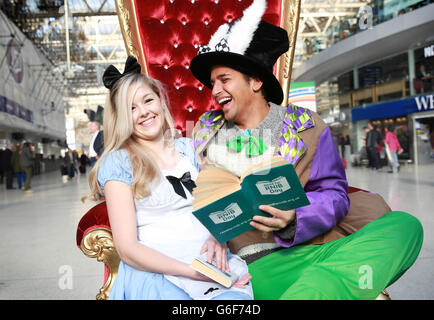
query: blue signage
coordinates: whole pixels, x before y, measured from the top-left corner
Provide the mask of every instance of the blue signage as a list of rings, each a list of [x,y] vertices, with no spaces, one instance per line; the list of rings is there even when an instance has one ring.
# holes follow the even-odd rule
[[[372,105],[365,107],[356,108],[351,110],[352,114],[352,122],[355,122],[363,120],[379,119],[384,118],[396,117],[419,112],[434,111],[434,93],[429,95],[423,95],[407,99],[399,100],[383,103]]]
[[[29,122],[33,123],[34,119],[33,118],[33,113],[32,111],[13,101],[3,96],[0,96],[0,112],[4,112],[13,115]]]

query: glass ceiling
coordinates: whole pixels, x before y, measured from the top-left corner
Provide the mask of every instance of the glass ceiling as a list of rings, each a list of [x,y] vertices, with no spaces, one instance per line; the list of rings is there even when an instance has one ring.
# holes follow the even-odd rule
[[[3,0],[2,10],[45,55],[52,63],[54,71],[62,73],[65,79],[64,88],[64,95],[67,102],[83,109],[83,98],[87,101],[90,99],[96,103],[104,103],[105,90],[101,82],[101,76],[104,69],[111,64],[120,65],[126,60],[126,54],[116,11],[115,0],[68,0],[69,14],[68,25],[69,43],[66,42],[65,11],[65,0]],[[300,23],[298,34],[298,41],[314,37],[324,37],[330,27],[343,16],[352,15],[362,5],[366,4],[370,0],[302,0]],[[296,57],[309,57],[303,50],[304,43],[297,44],[294,68],[302,61]],[[68,48],[70,53],[69,61],[67,55]]]
[[[111,64],[122,64],[126,58],[124,44],[117,16],[115,0],[68,0],[68,29],[65,24],[65,0],[4,0],[2,10],[42,52],[52,64],[52,72],[60,72],[64,78],[64,94],[66,102],[70,105],[70,111],[75,105],[81,110],[77,113],[82,113],[83,108],[88,107],[82,101],[91,99],[94,103],[103,103],[106,91],[101,82],[101,76],[104,69]],[[69,42],[65,41],[68,32]]]

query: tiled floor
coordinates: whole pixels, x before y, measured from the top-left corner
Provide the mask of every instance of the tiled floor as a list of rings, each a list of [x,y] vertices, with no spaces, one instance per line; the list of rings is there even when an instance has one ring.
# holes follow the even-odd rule
[[[59,172],[53,172],[34,177],[32,185],[35,193],[31,195],[25,195],[19,190],[4,190],[4,184],[0,186],[0,299],[94,299],[102,283],[104,270],[102,264],[93,259],[85,257],[75,244],[76,227],[82,215],[94,204],[89,201],[83,204],[79,199],[88,192],[87,176],[80,176],[63,185]],[[388,289],[393,299],[434,299],[434,209],[434,164],[419,166],[412,165],[404,166],[398,174],[394,175],[381,170],[376,172],[360,167],[347,169],[347,174],[350,185],[376,192],[382,195],[394,210],[400,210],[410,212],[421,221],[424,227],[424,244],[418,259],[413,267],[399,280]]]
[[[393,210],[409,212],[420,220],[424,229],[424,242],[418,258],[413,266],[395,283],[387,289],[393,299],[434,299],[434,209],[434,164],[419,166],[412,165],[402,166],[398,174],[387,173],[387,169],[383,168],[376,172],[366,168],[348,168],[347,173],[347,178],[350,185],[376,192],[382,196]]]

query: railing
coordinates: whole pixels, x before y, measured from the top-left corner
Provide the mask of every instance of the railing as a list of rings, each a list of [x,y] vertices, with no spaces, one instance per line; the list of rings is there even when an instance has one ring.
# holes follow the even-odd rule
[[[351,91],[343,94],[339,95],[339,105],[348,105],[352,108],[359,106],[369,101],[368,103],[375,103],[380,101],[384,101],[388,100],[387,97],[393,95],[393,99],[409,96],[409,87],[407,78],[403,78],[390,81],[386,83],[378,84],[360,89]]]
[[[372,28],[377,25],[430,4],[434,2],[434,0],[394,0],[385,5],[383,1],[370,1],[364,6],[355,9],[353,14],[349,14],[340,18],[339,21],[333,19],[329,26],[322,31],[323,35],[313,36],[306,39],[303,51],[302,60],[322,51],[335,44],[351,36]]]

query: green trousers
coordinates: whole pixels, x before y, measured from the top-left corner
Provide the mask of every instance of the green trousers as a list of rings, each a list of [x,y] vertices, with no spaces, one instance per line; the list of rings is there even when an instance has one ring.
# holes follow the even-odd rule
[[[298,300],[323,299],[327,300],[344,299],[362,299],[367,300],[374,299],[386,288],[402,276],[406,270],[412,266],[420,251],[423,240],[423,228],[418,219],[404,212],[390,212],[376,220],[371,222],[358,231],[351,235],[322,245],[301,245],[277,251],[266,256],[250,264],[249,271],[252,276],[252,283],[255,299],[262,300],[279,299]]]

